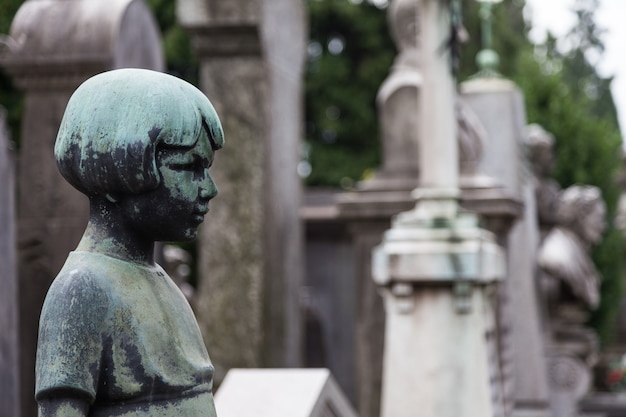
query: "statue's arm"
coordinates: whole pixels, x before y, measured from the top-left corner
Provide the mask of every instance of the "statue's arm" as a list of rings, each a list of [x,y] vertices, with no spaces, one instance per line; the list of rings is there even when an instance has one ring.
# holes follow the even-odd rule
[[[44,398],[38,400],[38,417],[87,417],[89,410],[89,401],[86,399],[74,397],[56,396],[52,397]]]
[[[107,298],[90,271],[84,272],[75,267],[70,274],[60,274],[55,280],[49,290],[41,313],[35,371],[35,398],[39,406],[39,417],[58,417],[87,416],[97,394],[103,344],[103,336],[101,325],[107,316]]]

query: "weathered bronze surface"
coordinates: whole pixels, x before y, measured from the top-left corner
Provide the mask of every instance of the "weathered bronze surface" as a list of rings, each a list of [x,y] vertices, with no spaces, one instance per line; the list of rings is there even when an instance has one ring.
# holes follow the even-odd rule
[[[193,239],[217,191],[208,171],[213,161],[214,152],[225,144],[220,121],[210,101],[193,86],[172,76],[147,70],[123,69],[104,73],[91,78],[80,86],[69,101],[56,141],[55,154],[61,174],[90,200],[90,219],[82,239],[50,287],[41,315],[36,368],[36,396],[41,416],[215,416],[212,391],[213,369],[193,313],[184,296],[153,258],[154,241],[183,241]]]

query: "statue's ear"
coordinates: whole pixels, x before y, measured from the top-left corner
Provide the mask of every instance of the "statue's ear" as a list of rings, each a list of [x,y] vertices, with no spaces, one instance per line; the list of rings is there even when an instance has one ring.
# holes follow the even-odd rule
[[[108,201],[114,204],[118,203],[120,201],[119,197],[115,195],[110,193],[106,193],[104,196]]]

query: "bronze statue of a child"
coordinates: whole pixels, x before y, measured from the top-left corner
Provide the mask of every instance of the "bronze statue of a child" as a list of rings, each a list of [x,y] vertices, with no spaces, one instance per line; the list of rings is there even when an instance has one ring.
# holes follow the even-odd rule
[[[147,70],[123,69],[96,75],[81,85],[70,99],[55,143],[55,155],[61,174],[90,200],[90,214],[88,226],[76,250],[72,252],[50,288],[41,313],[36,369],[36,395],[40,416],[215,416],[212,389],[213,369],[192,310],[181,292],[153,258],[154,241],[183,241],[193,239],[217,191],[209,173],[215,151],[224,145],[223,131],[217,114],[208,99],[193,86],[172,76]]]

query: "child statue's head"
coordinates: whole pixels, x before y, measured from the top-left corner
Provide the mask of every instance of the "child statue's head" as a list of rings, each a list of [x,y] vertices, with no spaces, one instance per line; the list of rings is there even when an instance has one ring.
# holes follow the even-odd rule
[[[213,160],[213,152],[224,145],[224,136],[217,113],[205,95],[189,83],[167,74],[142,69],[122,69],[96,75],[82,84],[70,98],[58,133],[54,151],[60,172],[74,187],[91,198],[105,199],[127,211],[132,221],[149,228],[154,231],[149,237],[155,240],[184,240],[195,237],[197,227],[208,209],[208,201],[217,194],[217,190],[207,171]]]

